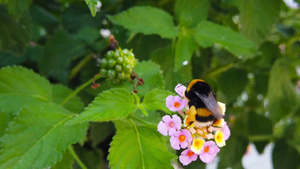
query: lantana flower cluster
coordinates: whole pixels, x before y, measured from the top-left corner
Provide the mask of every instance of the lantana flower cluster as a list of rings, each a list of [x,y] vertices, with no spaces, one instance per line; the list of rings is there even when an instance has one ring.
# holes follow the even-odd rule
[[[212,162],[219,152],[221,147],[226,145],[226,141],[230,136],[230,130],[226,122],[222,119],[218,119],[214,122],[203,127],[196,124],[188,125],[188,117],[189,111],[188,100],[184,96],[186,88],[184,85],[178,84],[175,88],[176,93],[180,96],[173,96],[171,95],[166,98],[166,105],[170,111],[177,112],[180,116],[176,114],[172,115],[173,116],[167,115],[163,116],[157,127],[157,129],[162,135],[166,136],[170,136],[170,143],[172,148],[176,150],[184,149],[179,157],[179,161],[184,165],[189,165],[192,161],[196,161],[198,158],[205,163],[212,163]],[[218,103],[222,110],[223,115],[225,115],[225,104],[220,102]]]

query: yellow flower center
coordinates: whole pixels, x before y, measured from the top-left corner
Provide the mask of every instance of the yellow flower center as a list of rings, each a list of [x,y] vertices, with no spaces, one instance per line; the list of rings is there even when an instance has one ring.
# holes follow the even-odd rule
[[[195,147],[197,149],[201,149],[203,146],[205,141],[202,139],[195,139],[193,142],[193,147]]]
[[[169,127],[173,127],[175,125],[174,122],[170,122],[169,125]]]
[[[221,142],[223,139],[223,133],[219,132],[218,132],[216,136],[216,140],[217,142]]]

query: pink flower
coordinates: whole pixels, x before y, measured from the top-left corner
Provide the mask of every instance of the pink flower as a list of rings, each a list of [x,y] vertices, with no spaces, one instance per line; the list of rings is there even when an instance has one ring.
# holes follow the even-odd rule
[[[226,122],[225,122],[223,127],[221,129],[224,135],[224,140],[226,140],[230,137],[231,133],[229,128]]]
[[[183,100],[178,96],[173,96],[171,95],[167,97],[166,100],[166,105],[169,109],[169,110],[174,112],[177,111],[181,111],[187,103],[187,100],[183,99]]]
[[[192,140],[192,136],[190,132],[188,130],[184,129],[180,131],[176,131],[173,136],[172,135],[170,139],[171,147],[175,149],[175,150],[179,150],[181,146],[182,149],[183,148],[187,148],[189,144],[190,144]]]
[[[220,151],[219,147],[215,145],[215,142],[211,141],[209,141],[204,143],[204,147],[201,151],[199,155],[201,160],[205,163],[212,163],[212,162],[216,156],[219,151]]]
[[[186,87],[185,86],[181,84],[177,84],[177,86],[175,88],[176,93],[182,97],[184,97],[184,94],[186,90]]]
[[[180,129],[182,124],[181,124],[182,122],[179,116],[175,115],[172,116],[172,119],[169,115],[165,115],[164,117],[163,115],[162,121],[160,121],[157,127],[157,129],[162,135],[167,136],[169,132],[169,135],[172,136],[176,131]]]
[[[189,149],[185,149],[187,150],[182,151],[181,155],[179,156],[179,160],[184,166],[187,165],[193,161],[196,161],[198,156],[198,155],[194,153],[194,152]]]

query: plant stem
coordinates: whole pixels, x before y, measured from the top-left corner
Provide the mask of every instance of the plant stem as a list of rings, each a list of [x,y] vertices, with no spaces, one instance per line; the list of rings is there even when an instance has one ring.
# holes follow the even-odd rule
[[[84,58],[72,69],[69,78],[68,76],[68,80],[69,80],[75,77],[82,68],[92,59],[92,54],[88,55]]]
[[[96,80],[102,77],[100,75],[99,77],[100,73],[99,75],[95,77],[95,78],[96,79],[92,78],[80,86],[66,97],[61,103],[62,106],[66,104],[70,99],[83,89],[92,83],[93,83],[93,80]]]
[[[251,141],[270,141],[274,139],[274,136],[272,135],[252,135],[248,136],[248,139]]]
[[[82,169],[87,169],[87,168],[84,164],[79,158],[75,152],[72,146],[69,146],[68,149],[75,160]]]

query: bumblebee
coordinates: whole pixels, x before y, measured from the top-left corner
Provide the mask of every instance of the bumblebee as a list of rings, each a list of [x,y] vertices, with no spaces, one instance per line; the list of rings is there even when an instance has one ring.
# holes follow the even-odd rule
[[[188,128],[189,127],[195,126],[200,127],[204,127],[208,126],[212,124],[218,120],[223,118],[223,114],[221,108],[218,103],[216,97],[215,93],[212,90],[208,83],[200,79],[194,79],[189,83],[185,92],[185,96],[188,101],[189,110],[187,113],[188,116],[186,120]]]

